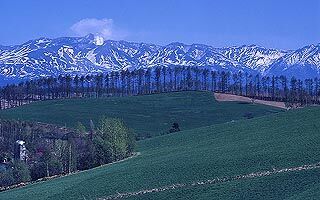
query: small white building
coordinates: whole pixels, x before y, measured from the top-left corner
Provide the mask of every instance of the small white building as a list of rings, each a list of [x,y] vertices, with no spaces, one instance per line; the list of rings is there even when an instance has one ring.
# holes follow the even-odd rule
[[[27,148],[26,150],[25,142],[21,140],[17,140],[15,146],[15,154],[14,156],[16,160],[26,161],[27,159]]]

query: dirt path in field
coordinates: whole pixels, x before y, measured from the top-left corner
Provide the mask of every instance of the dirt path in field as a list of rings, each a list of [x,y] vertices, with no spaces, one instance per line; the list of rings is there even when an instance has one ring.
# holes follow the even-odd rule
[[[221,183],[234,181],[241,180],[250,179],[269,176],[279,174],[286,173],[303,171],[315,169],[319,169],[320,167],[320,162],[317,163],[308,165],[304,165],[296,167],[285,168],[281,169],[275,169],[268,171],[261,171],[243,175],[239,175],[227,177],[215,178],[216,179],[201,180],[188,183],[178,183],[161,187],[149,189],[145,189],[138,191],[133,192],[119,193],[102,198],[98,198],[97,200],[103,200],[122,199],[137,196],[139,196],[152,193],[157,193],[165,191],[174,190],[182,188],[186,188],[197,187],[205,185],[212,185]]]
[[[230,94],[218,93],[214,93],[214,96],[217,101],[236,101],[243,102],[254,103],[266,105],[275,107],[285,109],[287,109],[284,102],[270,101],[266,101],[262,100],[254,99],[247,97],[235,95]]]

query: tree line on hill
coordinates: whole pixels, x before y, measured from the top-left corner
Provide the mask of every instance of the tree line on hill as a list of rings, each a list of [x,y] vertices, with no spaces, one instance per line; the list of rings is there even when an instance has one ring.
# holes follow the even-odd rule
[[[80,170],[84,170],[123,159],[133,154],[135,146],[135,137],[132,131],[119,119],[102,117],[95,129],[91,121],[91,130],[87,131],[83,125],[79,123],[77,129],[69,129],[49,124],[10,120],[0,120],[0,165],[3,166],[0,170],[0,188],[23,182],[34,181],[46,177],[71,173]],[[20,152],[16,150],[17,140],[25,142],[27,152],[26,157],[22,159],[19,155],[17,156]]]
[[[21,105],[32,101],[65,98],[95,97],[118,96],[125,96],[190,90],[201,91],[210,91],[240,95],[258,99],[277,101],[281,101],[289,103],[310,104],[319,104],[320,86],[320,79],[316,78],[301,80],[294,77],[278,76],[262,76],[258,74],[252,74],[241,72],[233,73],[226,71],[212,71],[206,68],[177,66],[173,67],[162,67],[144,69],[115,71],[106,74],[86,75],[81,76],[61,75],[57,77],[46,77],[34,80],[27,81],[16,84],[7,85],[1,88],[0,93],[1,99],[6,101],[0,101],[0,108],[12,107]]]

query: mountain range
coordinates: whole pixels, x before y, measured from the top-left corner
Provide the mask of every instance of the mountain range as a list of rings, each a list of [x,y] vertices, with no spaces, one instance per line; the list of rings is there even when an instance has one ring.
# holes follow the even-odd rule
[[[188,66],[205,67],[214,70],[227,70],[233,72],[240,71],[254,73],[259,73],[262,75],[285,75],[289,77],[294,76],[301,79],[308,78],[313,78],[320,75],[320,44],[306,46],[296,50],[286,50],[270,49],[254,45],[248,45],[220,48],[216,48],[208,45],[198,44],[189,45],[177,42],[163,46],[151,44],[108,40],[105,41],[101,38],[90,34],[84,37],[65,37],[53,39],[43,38],[32,40],[20,45],[10,46],[0,46],[0,80],[1,84],[16,82],[23,80],[49,76],[56,76],[60,74],[82,74],[106,72],[118,70],[131,70],[139,68],[150,68],[158,66],[166,66],[170,67],[179,66]]]

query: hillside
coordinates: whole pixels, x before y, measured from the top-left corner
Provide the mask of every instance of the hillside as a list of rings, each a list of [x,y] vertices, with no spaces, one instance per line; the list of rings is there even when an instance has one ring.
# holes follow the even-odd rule
[[[256,117],[268,114],[283,111],[279,109],[261,105],[246,104],[235,102],[216,102],[212,93],[208,92],[177,92],[175,93],[168,93],[129,97],[121,97],[90,99],[76,99],[54,100],[38,102],[12,109],[4,110],[0,110],[0,118],[8,118],[44,122],[75,127],[78,121],[89,127],[90,118],[96,122],[101,116],[115,117],[123,119],[127,124],[131,128],[140,136],[157,135],[168,132],[172,124],[175,122],[179,123],[181,130],[185,130],[226,122],[233,120],[244,119],[248,116]]]
[[[204,185],[191,185],[195,182],[216,178],[229,177],[267,170],[276,170],[316,163],[320,162],[320,136],[318,119],[320,115],[320,109],[315,107],[290,111],[251,119],[208,126],[150,139],[139,142],[139,156],[120,163],[94,169],[70,176],[0,193],[0,199],[91,199],[104,198],[118,193],[138,191],[148,189],[157,188],[174,184],[191,184],[187,187],[180,188],[138,196],[132,199],[255,199],[300,199],[308,197],[312,199],[319,195],[318,190],[320,186],[319,169],[314,169],[281,173],[265,177],[237,180],[228,182]]]

